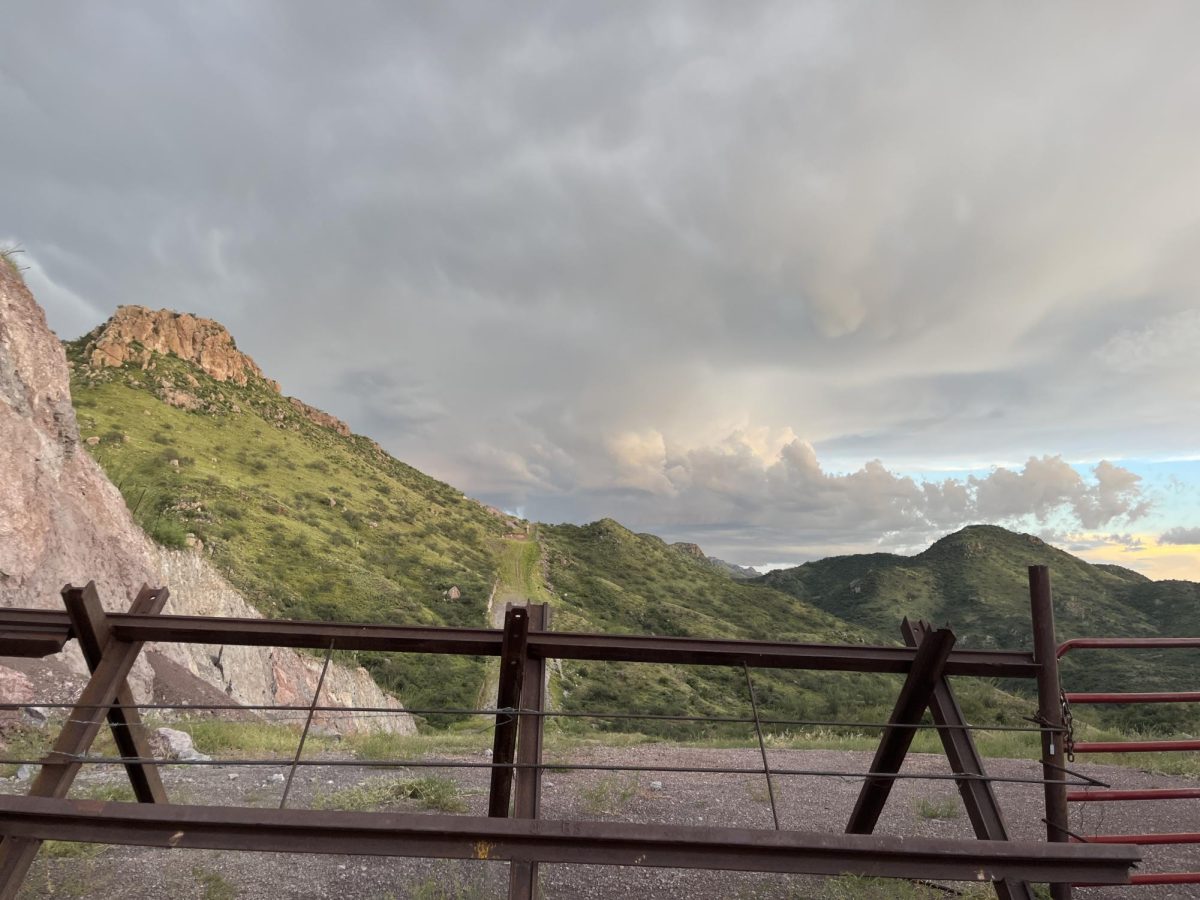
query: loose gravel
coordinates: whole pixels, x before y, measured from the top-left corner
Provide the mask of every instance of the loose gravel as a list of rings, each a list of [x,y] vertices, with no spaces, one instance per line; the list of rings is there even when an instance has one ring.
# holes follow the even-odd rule
[[[311,898],[416,898],[420,900],[504,898],[507,890],[507,866],[503,863],[217,851],[186,851],[111,846],[90,857],[38,858],[21,896],[27,898],[200,898],[204,900]],[[671,772],[610,773],[559,769],[545,773],[542,804],[544,818],[763,828],[774,827],[765,782],[761,775],[686,774]],[[827,898],[822,878],[747,873],[620,867],[543,865],[540,872],[546,900],[585,898],[694,898],[698,900]],[[286,765],[275,768],[176,767],[163,772],[170,793],[176,802],[277,807]],[[973,834],[952,782],[899,780],[879,824],[878,833],[966,838]],[[811,831],[842,831],[862,782],[854,777],[776,776],[773,784],[782,828]],[[1193,801],[1073,804],[1071,827],[1076,834],[1200,831],[1200,805]],[[308,767],[298,771],[288,806],[303,807],[371,779],[436,775],[455,779],[470,814],[486,814],[487,770],[423,769],[409,772]],[[757,750],[644,745],[579,751],[555,761],[639,766],[756,767],[762,763]],[[1041,786],[999,783],[996,790],[1013,839],[1045,840]],[[870,766],[869,752],[770,750],[771,767],[860,773]],[[1196,786],[1196,780],[1145,774],[1129,769],[1079,763],[1078,770],[1121,788]],[[1080,900],[1160,900],[1200,897],[1200,886],[1079,889]],[[1200,846],[1147,847],[1143,871],[1200,870]],[[87,770],[77,782],[76,797],[124,782],[122,770]],[[1039,778],[1039,766],[1028,761],[988,760],[990,775]],[[944,757],[914,753],[905,764],[907,773],[948,773]],[[5,792],[24,792],[28,783],[0,782]],[[419,811],[416,800],[392,808]]]

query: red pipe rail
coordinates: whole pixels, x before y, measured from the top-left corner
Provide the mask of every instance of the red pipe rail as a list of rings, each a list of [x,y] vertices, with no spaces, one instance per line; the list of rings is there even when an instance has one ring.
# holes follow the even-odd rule
[[[1123,704],[1200,703],[1200,691],[1176,691],[1172,692],[1063,692],[1067,703],[1092,705]],[[1175,649],[1200,648],[1200,638],[1078,638],[1059,643],[1056,656],[1060,659],[1073,650],[1089,649]],[[1177,740],[1090,741],[1074,742],[1074,753],[1187,752],[1200,751],[1200,739]],[[1200,799],[1200,789],[1142,789],[1132,790],[1071,791],[1067,795],[1067,802],[1116,802]],[[1176,833],[1109,834],[1072,837],[1072,841],[1096,844],[1156,845],[1200,844],[1200,833]],[[1130,885],[1169,885],[1200,884],[1200,872],[1162,872],[1132,875]]]

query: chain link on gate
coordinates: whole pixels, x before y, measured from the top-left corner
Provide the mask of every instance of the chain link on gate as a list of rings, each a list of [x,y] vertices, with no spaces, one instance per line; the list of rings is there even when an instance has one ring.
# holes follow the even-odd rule
[[[1065,692],[1060,689],[1060,699],[1063,725],[1065,730],[1063,734],[1063,747],[1068,762],[1073,763],[1075,759],[1075,741],[1073,725],[1073,716],[1071,706]]]

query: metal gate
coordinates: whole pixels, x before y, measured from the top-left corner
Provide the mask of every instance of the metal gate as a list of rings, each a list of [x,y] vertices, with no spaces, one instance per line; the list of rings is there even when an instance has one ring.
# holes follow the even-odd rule
[[[1067,704],[1083,705],[1108,704],[1200,703],[1200,691],[1176,691],[1172,692],[1064,692],[1063,696]],[[1117,649],[1167,649],[1200,648],[1200,638],[1077,638],[1060,643],[1056,652],[1059,659],[1076,650]],[[1085,790],[1068,791],[1068,803],[1200,800],[1200,788],[1169,788],[1165,789]],[[1080,741],[1068,747],[1070,752],[1092,754],[1135,752],[1177,752],[1200,751],[1200,739],[1174,740]],[[1075,837],[1075,841],[1093,844],[1167,845],[1200,844],[1200,833],[1178,832],[1174,833],[1106,834]],[[1129,882],[1134,885],[1167,885],[1200,884],[1200,871],[1180,871],[1133,874]]]

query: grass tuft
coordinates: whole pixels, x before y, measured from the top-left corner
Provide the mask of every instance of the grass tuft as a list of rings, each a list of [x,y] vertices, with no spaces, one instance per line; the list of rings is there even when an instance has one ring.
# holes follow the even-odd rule
[[[924,819],[935,820],[945,820],[956,819],[960,814],[960,807],[957,798],[948,796],[943,798],[920,798],[915,805],[917,815]]]
[[[402,779],[378,778],[347,788],[319,795],[314,799],[313,807],[319,809],[358,810],[365,811],[399,805],[407,801],[415,801],[421,808],[454,813],[467,812],[467,805],[463,800],[457,783],[451,779],[436,775]]]

